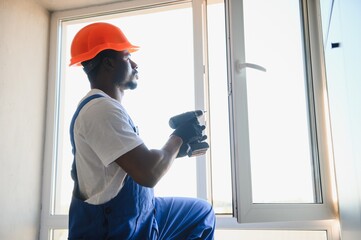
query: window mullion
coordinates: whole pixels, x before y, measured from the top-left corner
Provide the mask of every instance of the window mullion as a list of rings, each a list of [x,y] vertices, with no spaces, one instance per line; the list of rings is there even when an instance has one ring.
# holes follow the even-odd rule
[[[195,109],[200,109],[205,111],[204,118],[200,121],[203,121],[203,124],[207,124],[209,109],[208,110],[207,81],[207,59],[206,26],[206,2],[203,0],[192,0],[193,18],[194,58],[195,104]],[[209,154],[197,157],[197,196],[211,202],[211,198],[210,163]]]
[[[245,62],[245,46],[243,32],[243,10],[242,1],[226,1],[227,26],[228,54],[228,59],[229,91],[231,138],[232,170],[233,208],[233,214],[239,221],[240,217],[240,210],[245,207],[243,205],[251,202],[251,178],[248,135],[247,97],[246,84],[246,76],[245,71],[236,72],[236,62]],[[239,31],[233,31],[236,27]]]

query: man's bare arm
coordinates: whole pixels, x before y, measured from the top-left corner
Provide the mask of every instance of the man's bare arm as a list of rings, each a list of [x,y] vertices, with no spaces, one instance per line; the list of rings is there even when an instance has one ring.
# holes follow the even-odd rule
[[[139,184],[146,187],[154,187],[157,183],[168,170],[171,165],[176,157],[179,150],[183,142],[181,138],[172,134],[164,146],[160,150],[155,149],[149,150],[144,143],[123,155],[118,158],[115,162],[125,171]]]

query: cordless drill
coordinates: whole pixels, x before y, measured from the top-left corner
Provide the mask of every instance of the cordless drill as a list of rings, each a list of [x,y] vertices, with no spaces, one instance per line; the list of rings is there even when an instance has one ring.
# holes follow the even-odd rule
[[[191,111],[180,114],[170,118],[169,122],[169,126],[173,129],[175,129],[186,122],[193,121],[199,124],[198,117],[199,117],[204,114],[202,110],[198,110],[196,111]],[[207,142],[203,141],[205,139],[201,139],[193,142],[188,143],[187,155],[190,157],[197,156],[205,154],[209,147],[209,145]]]

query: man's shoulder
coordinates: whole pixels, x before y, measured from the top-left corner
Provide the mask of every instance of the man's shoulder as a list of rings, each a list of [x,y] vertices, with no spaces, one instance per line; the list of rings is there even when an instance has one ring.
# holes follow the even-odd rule
[[[115,118],[128,119],[129,118],[128,114],[124,108],[120,103],[113,99],[109,97],[105,96],[106,97],[101,97],[94,99],[86,104],[80,114],[81,115],[87,119],[91,120],[92,119],[111,118]]]

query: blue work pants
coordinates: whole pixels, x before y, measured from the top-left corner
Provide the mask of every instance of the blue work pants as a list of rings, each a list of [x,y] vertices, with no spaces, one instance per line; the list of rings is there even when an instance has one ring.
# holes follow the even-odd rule
[[[129,239],[140,240],[165,240],[202,239],[209,240],[213,239],[215,224],[215,216],[211,205],[207,202],[203,200],[192,198],[154,198],[153,193],[153,189],[141,186],[134,181],[131,177],[127,176],[123,187],[117,196],[113,199],[106,203],[98,205],[91,205],[73,196],[69,212],[69,240],[102,240],[109,239],[125,240]]]

